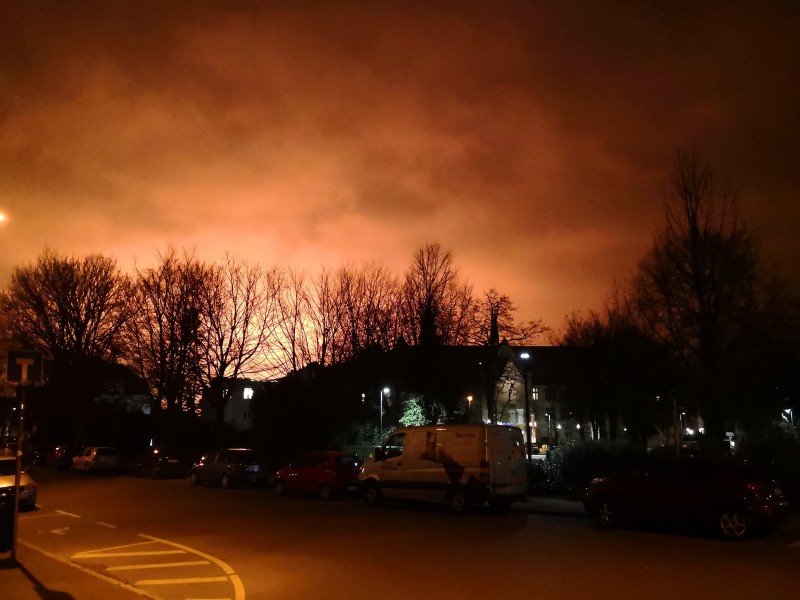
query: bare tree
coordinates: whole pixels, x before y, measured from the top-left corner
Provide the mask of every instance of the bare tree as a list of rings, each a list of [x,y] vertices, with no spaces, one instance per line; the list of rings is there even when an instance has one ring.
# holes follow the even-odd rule
[[[336,342],[343,324],[341,299],[336,289],[336,277],[324,267],[319,276],[312,279],[312,288],[309,305],[310,309],[309,318],[313,330],[310,348],[312,359],[321,365],[326,366],[333,363],[336,355]]]
[[[541,320],[518,323],[513,319],[517,308],[507,295],[501,295],[492,287],[476,304],[476,321],[472,340],[475,345],[497,345],[503,340],[513,344],[532,345],[537,338],[550,331],[549,327],[545,326]]]
[[[463,344],[469,342],[469,334],[474,322],[474,304],[471,285],[462,281],[457,269],[453,263],[452,252],[443,250],[438,243],[429,243],[416,251],[413,257],[412,264],[405,277],[402,294],[403,326],[409,342],[423,346],[440,344],[447,345]]]
[[[311,362],[311,354],[309,346],[309,334],[307,317],[310,313],[310,299],[306,282],[305,272],[288,269],[282,278],[278,303],[280,313],[279,324],[276,341],[276,349],[280,350],[281,365],[279,369],[285,373],[298,370]]]
[[[728,416],[723,400],[722,386],[725,372],[733,366],[751,328],[758,319],[761,300],[761,272],[757,245],[736,217],[733,196],[727,189],[720,190],[709,165],[694,154],[679,153],[672,179],[674,198],[665,208],[665,223],[657,232],[654,247],[640,263],[634,285],[636,308],[653,335],[671,348],[694,376],[701,410],[709,437],[722,439],[724,420]]]
[[[8,288],[0,294],[0,305],[6,326],[12,335],[22,340],[30,348],[41,351],[50,362],[48,381],[43,393],[43,400],[49,404],[49,410],[42,413],[44,429],[51,427],[62,431],[66,422],[74,424],[72,432],[80,438],[91,407],[91,399],[100,391],[99,362],[113,360],[118,349],[120,333],[130,314],[128,301],[130,286],[129,279],[120,273],[115,260],[99,255],[91,255],[82,259],[60,255],[46,248],[34,264],[14,269]]]
[[[129,280],[120,273],[115,260],[99,255],[91,255],[82,259],[62,256],[46,248],[33,265],[17,268],[12,275],[9,288],[0,295],[0,301],[9,328],[35,349],[40,350],[57,363],[69,366],[81,361],[110,359],[119,340],[119,334],[129,315],[128,297],[130,286]]]
[[[223,422],[225,409],[238,377],[261,375],[270,371],[268,348],[275,338],[278,327],[280,279],[277,269],[266,271],[261,267],[227,257],[222,264],[214,264],[207,271],[205,283],[200,290],[202,324],[199,351],[199,368],[202,385],[210,402],[216,411],[218,421]]]
[[[163,409],[170,413],[195,410],[201,386],[198,367],[200,357],[201,327],[205,319],[203,297],[203,290],[209,280],[209,268],[185,250],[181,255],[172,247],[158,257],[159,263],[156,267],[137,271],[133,299],[135,307],[134,315],[126,329],[126,349],[129,359],[149,385],[153,403],[153,414],[157,415]]]

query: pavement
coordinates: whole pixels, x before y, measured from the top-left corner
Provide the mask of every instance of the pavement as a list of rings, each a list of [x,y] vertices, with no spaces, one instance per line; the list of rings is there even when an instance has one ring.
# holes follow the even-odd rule
[[[0,553],[0,598],[19,600],[130,600],[155,597],[89,570],[20,541],[17,547],[17,561],[12,561],[9,553]],[[534,514],[581,518],[589,518],[581,502],[559,497],[531,497],[523,502],[515,503],[512,510]],[[794,511],[788,521],[781,524],[777,530],[800,536],[800,513]]]

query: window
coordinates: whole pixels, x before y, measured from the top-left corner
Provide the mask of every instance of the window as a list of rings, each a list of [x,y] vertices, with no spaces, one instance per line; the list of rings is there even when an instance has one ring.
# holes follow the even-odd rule
[[[405,440],[405,433],[398,433],[389,437],[384,446],[384,451],[386,458],[391,458],[399,456],[402,454]]]
[[[254,394],[254,392],[253,388],[249,387],[245,387],[243,390],[243,399],[248,400],[252,399]]]

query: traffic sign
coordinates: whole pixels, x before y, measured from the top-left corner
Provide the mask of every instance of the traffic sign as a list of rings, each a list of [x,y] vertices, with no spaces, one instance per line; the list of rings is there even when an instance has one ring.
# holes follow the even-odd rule
[[[42,356],[41,352],[36,351],[8,350],[7,375],[7,382],[32,383],[41,383],[42,379]]]

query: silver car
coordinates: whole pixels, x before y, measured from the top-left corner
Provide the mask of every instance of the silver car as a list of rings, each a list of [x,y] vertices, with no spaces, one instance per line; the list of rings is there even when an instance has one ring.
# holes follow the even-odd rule
[[[71,466],[72,470],[88,473],[96,470],[115,471],[119,469],[120,463],[119,451],[115,448],[111,447],[87,447],[82,454],[73,457]]]
[[[8,494],[13,497],[17,464],[17,458],[5,456],[0,457],[0,494]],[[36,507],[37,493],[37,485],[29,473],[23,470],[20,477],[20,495],[19,502],[20,508],[32,510]]]

